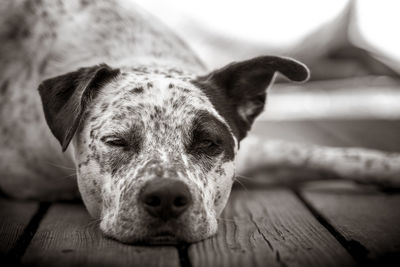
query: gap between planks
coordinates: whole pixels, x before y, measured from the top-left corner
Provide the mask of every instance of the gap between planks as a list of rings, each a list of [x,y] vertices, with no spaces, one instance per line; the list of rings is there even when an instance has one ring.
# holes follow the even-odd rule
[[[367,261],[366,260],[366,255],[367,251],[365,247],[358,242],[353,240],[349,241],[342,235],[340,233],[335,227],[331,225],[325,217],[315,209],[311,203],[302,196],[298,189],[294,189],[293,191],[298,198],[317,220],[324,227],[348,252],[360,266],[366,266]]]
[[[400,195],[395,193],[389,194],[384,194],[380,190],[369,187],[362,186],[344,187],[333,187],[322,183],[318,184],[309,184],[299,191],[299,195],[310,209],[314,211],[322,222],[330,225],[334,228],[344,245],[356,259],[360,266],[400,266],[400,214],[397,209],[400,204]]]
[[[7,251],[2,251],[7,253],[2,260],[2,266],[17,266],[22,265],[21,260],[29,246],[41,223],[43,219],[44,219],[51,204],[46,202],[41,203],[29,203],[28,206],[24,203],[17,203],[16,209],[17,208],[22,205],[24,209],[18,208],[22,211],[27,215],[19,219],[27,222],[24,228],[17,231],[20,233],[17,237],[14,237],[14,245],[11,244],[11,248]],[[179,259],[179,265],[183,267],[191,267],[190,262],[188,255],[188,244],[183,244],[175,246],[178,251]],[[26,214],[26,210],[28,207],[31,212],[30,214]],[[15,206],[14,201],[8,201]],[[31,264],[35,265],[34,260]],[[36,207],[32,206],[36,204]],[[12,209],[14,207],[9,207]],[[20,214],[17,215],[20,217]]]
[[[234,191],[220,221],[219,231],[217,235],[202,242],[193,244],[189,248],[189,255],[193,267],[207,266],[306,266],[355,266],[356,264],[353,259],[341,245],[314,217],[289,189],[282,189],[270,190]]]
[[[5,199],[1,199],[1,203],[3,207],[2,214],[4,222],[2,223],[8,224],[8,228],[16,228],[14,237],[11,238],[15,241],[9,240],[9,244],[2,244],[6,247],[2,249],[2,253],[4,253],[4,262],[9,265],[17,265],[36,232],[37,229],[50,204],[46,202],[41,203],[12,201]],[[3,234],[7,235],[13,229],[9,229]],[[22,225],[22,229],[18,229],[19,225]],[[3,226],[7,228],[7,225]],[[9,249],[7,249],[8,245]]]

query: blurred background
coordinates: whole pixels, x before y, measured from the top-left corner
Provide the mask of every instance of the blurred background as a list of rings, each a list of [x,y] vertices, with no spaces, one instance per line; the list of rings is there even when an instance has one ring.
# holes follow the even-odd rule
[[[277,0],[216,1],[210,0],[196,1],[174,0],[167,1],[157,0],[133,0],[157,17],[181,36],[195,51],[210,69],[218,68],[232,61],[241,60],[264,54],[291,56],[306,63],[311,69],[311,82],[303,85],[295,84],[286,84],[282,77],[269,93],[267,111],[258,119],[271,121],[321,119],[339,119],[343,120],[364,119],[396,120],[400,118],[400,83],[398,79],[400,72],[400,15],[400,2],[396,0],[373,0],[363,1],[341,0],[304,0],[300,1],[288,0]]]

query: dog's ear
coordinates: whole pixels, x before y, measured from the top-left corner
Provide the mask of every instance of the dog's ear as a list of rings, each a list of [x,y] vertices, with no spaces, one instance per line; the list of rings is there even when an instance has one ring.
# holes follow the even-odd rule
[[[240,141],[245,137],[255,118],[261,113],[264,108],[267,88],[273,82],[276,71],[282,74],[292,81],[299,82],[304,82],[308,80],[310,74],[308,68],[303,64],[291,58],[272,56],[262,56],[241,62],[235,62],[212,72],[207,75],[198,78],[194,83],[204,89],[209,96],[215,107],[231,124],[235,124],[234,131],[238,136]]]
[[[63,152],[66,150],[80,123],[81,119],[86,107],[95,96],[99,89],[112,79],[116,77],[119,73],[119,69],[113,69],[103,64],[91,67],[83,68],[76,71],[52,78],[46,80],[41,83],[38,89],[41,97],[45,117],[48,125],[51,131],[61,144]]]

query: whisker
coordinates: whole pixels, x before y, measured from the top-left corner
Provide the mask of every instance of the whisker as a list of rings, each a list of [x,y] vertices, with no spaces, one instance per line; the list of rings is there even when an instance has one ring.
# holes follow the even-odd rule
[[[255,178],[246,176],[240,175],[236,175],[236,178],[245,180],[254,181],[254,179]]]
[[[76,176],[76,173],[75,172],[71,174],[64,176],[58,178],[60,179],[64,179]]]
[[[249,190],[245,187],[245,186],[240,180],[235,178],[235,182],[236,180],[240,186],[241,185],[246,192]]]
[[[72,168],[70,167],[57,164],[53,163],[54,162],[45,161],[45,163],[52,166],[57,167],[62,169],[71,170],[75,171],[76,169],[77,168]]]
[[[102,220],[100,219],[95,219],[91,221],[85,225],[84,224],[84,228],[88,228],[95,225]]]
[[[221,218],[217,218],[217,220],[219,220],[227,222],[236,222],[232,219],[229,219],[220,217]]]

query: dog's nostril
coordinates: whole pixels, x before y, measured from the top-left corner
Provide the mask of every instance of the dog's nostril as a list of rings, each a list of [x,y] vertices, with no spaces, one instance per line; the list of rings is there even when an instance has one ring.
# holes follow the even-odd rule
[[[148,196],[148,197],[144,199],[144,203],[147,205],[154,207],[160,206],[161,205],[161,201],[159,197],[157,196]]]
[[[178,207],[182,207],[187,205],[188,203],[188,199],[186,197],[182,196],[177,196],[179,197],[176,197],[173,203],[174,206]]]

